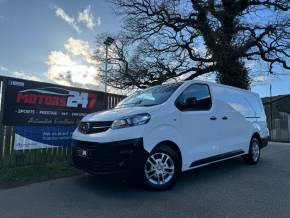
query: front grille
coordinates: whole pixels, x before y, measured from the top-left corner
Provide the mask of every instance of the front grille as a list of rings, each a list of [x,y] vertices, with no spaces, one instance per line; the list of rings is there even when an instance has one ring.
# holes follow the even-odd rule
[[[104,132],[108,130],[111,126],[113,122],[114,121],[98,121],[94,122],[82,122],[80,123],[78,128],[81,133],[86,134],[90,134]]]
[[[85,170],[87,170],[99,173],[118,172],[126,170],[129,162],[132,158],[133,154],[138,148],[137,144],[140,142],[140,139],[135,139],[133,140],[127,140],[116,143],[99,143],[79,141],[75,141],[74,144],[76,145],[73,150],[73,161],[74,165]],[[83,150],[87,152],[87,157],[82,157],[79,152]]]

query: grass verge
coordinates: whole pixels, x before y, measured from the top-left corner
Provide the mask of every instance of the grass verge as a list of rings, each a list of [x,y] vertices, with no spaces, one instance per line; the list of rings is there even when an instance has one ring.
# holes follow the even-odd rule
[[[19,167],[11,168],[6,168],[0,169],[0,188],[8,188],[37,182],[64,177],[74,176],[76,175],[80,175],[80,172],[72,167],[66,162],[62,163],[54,163],[42,165],[34,166]]]

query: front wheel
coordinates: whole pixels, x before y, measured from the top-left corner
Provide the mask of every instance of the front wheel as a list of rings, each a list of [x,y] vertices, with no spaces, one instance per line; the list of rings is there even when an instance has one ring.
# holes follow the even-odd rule
[[[249,148],[249,150],[248,154],[245,155],[244,158],[246,162],[253,165],[258,163],[260,158],[260,141],[256,138],[252,138]]]
[[[166,190],[172,187],[176,182],[181,170],[180,159],[179,155],[175,151],[169,147],[165,145],[160,145],[152,151],[149,156],[145,162],[144,171],[144,182],[146,187],[152,190],[159,191]]]

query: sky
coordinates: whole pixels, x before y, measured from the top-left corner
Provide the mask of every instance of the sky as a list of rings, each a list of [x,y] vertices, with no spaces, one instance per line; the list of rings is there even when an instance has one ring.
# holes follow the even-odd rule
[[[105,32],[117,33],[121,28],[121,19],[115,15],[108,1],[102,0],[11,0],[0,0],[0,75],[10,76],[21,78],[82,87],[103,90],[104,86],[95,78],[98,73],[96,66],[97,62],[90,57],[93,52],[97,34]],[[252,86],[251,90],[258,93],[262,96],[269,96],[269,84],[271,80],[272,85],[273,95],[286,94],[290,93],[290,72],[286,72],[286,75],[274,76],[270,79],[266,76],[262,76],[255,77],[255,81]]]
[[[64,0],[60,1],[54,0],[0,0],[0,74],[3,75],[49,82],[59,83],[65,85],[74,85],[89,88],[103,89],[102,84],[95,80],[96,71],[95,62],[91,57],[94,49],[97,34],[104,32],[118,32],[120,28],[120,19],[115,16],[110,5],[105,1],[97,0]],[[69,71],[70,75],[65,73]]]

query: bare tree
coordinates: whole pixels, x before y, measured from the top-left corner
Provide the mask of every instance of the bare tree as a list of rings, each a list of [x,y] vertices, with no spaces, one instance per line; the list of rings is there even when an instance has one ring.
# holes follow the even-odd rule
[[[104,82],[115,88],[119,89],[138,88],[145,88],[143,84],[138,82],[138,78],[139,74],[135,69],[137,68],[142,69],[139,67],[140,63],[137,55],[129,55],[129,50],[131,49],[131,54],[133,48],[131,48],[129,41],[127,38],[119,35],[110,35],[112,37],[115,39],[114,43],[109,46],[108,51],[108,74],[105,73],[105,67],[103,63],[105,62],[105,52],[104,41],[109,35],[110,34],[106,33],[100,34],[96,37],[97,40],[96,45],[96,49],[94,54],[94,58],[101,64],[98,64],[100,73],[99,78]]]
[[[134,43],[126,36],[118,34],[118,36],[114,35],[115,41],[109,48],[108,57],[109,64],[107,78],[105,76],[105,72],[104,65],[99,65],[99,70],[101,73],[99,78],[114,88],[123,89],[137,88],[141,89],[160,84],[169,80],[174,79],[188,73],[199,68],[192,65],[191,60],[184,54],[177,55],[173,52],[171,53],[167,53],[156,51],[153,44],[146,40],[141,43]],[[97,36],[97,43],[94,58],[103,64],[105,61],[105,52],[103,42],[108,35],[109,34],[101,34]]]
[[[218,82],[246,89],[250,86],[249,72],[252,70],[246,67],[247,62],[253,60],[259,60],[266,63],[270,72],[283,68],[289,71],[290,45],[290,5],[289,0],[160,0],[112,0],[116,12],[124,18],[124,31],[127,38],[125,44],[121,42],[114,54],[122,54],[110,69],[108,83],[116,87],[122,88],[135,86],[141,88],[161,83],[173,78],[193,79],[198,76],[212,72],[216,72]],[[133,50],[128,49],[131,43],[137,43]],[[125,54],[129,54],[130,58]]]

